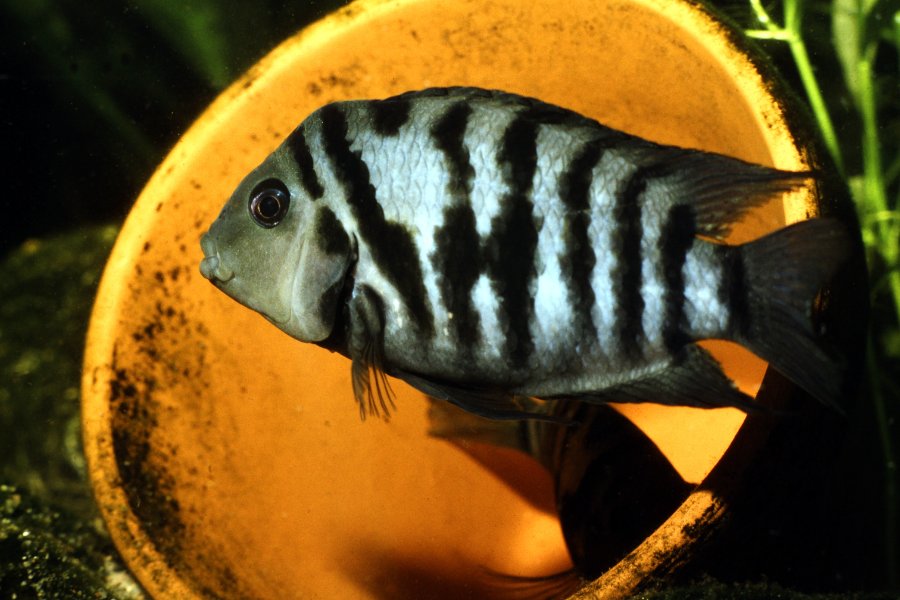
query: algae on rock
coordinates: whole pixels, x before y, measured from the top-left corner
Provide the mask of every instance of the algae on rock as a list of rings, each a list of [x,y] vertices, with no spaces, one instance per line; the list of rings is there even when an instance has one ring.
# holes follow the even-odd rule
[[[92,303],[102,268],[116,235],[116,227],[95,227],[24,243],[0,262],[0,391],[0,575],[0,589],[7,598],[100,598],[133,599],[143,595],[122,565],[99,517],[87,478],[81,440],[79,390],[84,340]]]

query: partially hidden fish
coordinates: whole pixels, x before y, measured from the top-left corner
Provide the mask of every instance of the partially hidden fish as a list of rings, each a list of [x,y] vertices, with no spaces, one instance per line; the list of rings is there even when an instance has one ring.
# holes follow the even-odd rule
[[[685,481],[658,447],[641,429],[609,405],[575,402],[556,402],[551,410],[564,424],[532,420],[488,420],[459,409],[445,402],[434,400],[428,406],[429,435],[451,443],[489,470],[534,506],[540,508],[540,497],[532,494],[528,482],[499,455],[491,452],[490,447],[518,450],[540,463],[551,475],[554,490],[555,510],[572,565],[569,569],[543,576],[516,575],[484,569],[480,582],[496,598],[568,598],[586,583],[595,580],[623,559],[658,528],[687,498],[695,486]]]
[[[517,418],[545,414],[539,400],[572,399],[594,403],[643,401],[705,407],[754,406],[697,340],[722,339],[740,343],[821,402],[836,405],[842,386],[842,360],[820,340],[811,316],[814,299],[848,254],[848,235],[840,222],[824,217],[797,223],[740,246],[722,241],[749,210],[810,182],[811,173],[780,171],[712,153],[661,145],[615,130],[569,110],[515,94],[472,88],[439,88],[407,93],[386,99],[337,102],[321,107],[303,121],[266,160],[243,179],[202,241],[201,273],[226,294],[260,314],[292,337],[342,353],[352,360],[352,387],[361,415],[389,413],[393,400],[386,374],[398,377],[427,394],[490,418]]]

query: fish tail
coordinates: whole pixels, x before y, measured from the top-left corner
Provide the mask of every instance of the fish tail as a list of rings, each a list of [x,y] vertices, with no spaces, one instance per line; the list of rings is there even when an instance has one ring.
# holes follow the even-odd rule
[[[587,580],[581,576],[575,568],[544,576],[526,576],[512,575],[498,572],[485,568],[483,572],[483,586],[490,592],[492,597],[506,598],[510,600],[541,600],[551,598],[568,598],[586,584]]]
[[[728,299],[730,314],[730,328],[737,341],[768,362],[774,368],[818,400],[839,410],[838,399],[841,394],[844,368],[843,361],[832,351],[825,350],[819,325],[815,321],[813,309],[821,291],[848,255],[849,241],[846,229],[838,220],[827,218],[818,218],[797,223],[753,241],[736,247],[723,247],[726,264],[723,290]]]

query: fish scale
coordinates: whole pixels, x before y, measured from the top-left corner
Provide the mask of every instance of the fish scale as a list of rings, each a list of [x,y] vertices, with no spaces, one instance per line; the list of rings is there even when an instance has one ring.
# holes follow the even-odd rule
[[[413,110],[409,120],[394,136],[385,137],[372,130],[368,130],[354,139],[355,148],[360,151],[360,157],[370,168],[372,184],[387,219],[408,224],[408,229],[416,231],[418,263],[421,267],[434,322],[434,330],[439,333],[432,341],[431,355],[452,353],[455,341],[450,334],[452,315],[459,321],[460,313],[453,314],[442,299],[438,283],[438,275],[430,258],[435,250],[435,235],[445,224],[444,207],[452,204],[448,187],[450,179],[444,166],[444,153],[428,138],[424,144],[416,132],[436,116],[432,107],[424,106]],[[395,289],[385,289],[383,293],[387,301],[394,306],[401,306],[404,300]],[[386,326],[389,335],[400,337],[402,327],[388,318]],[[362,121],[371,107],[365,103],[360,103],[355,118]],[[479,337],[484,341],[499,343],[500,339],[492,339],[493,332],[482,328]],[[394,169],[400,154],[405,154],[405,170]],[[411,196],[419,197],[418,210],[412,210],[409,205]],[[486,310],[496,311],[496,307],[481,305],[480,318]],[[491,317],[496,321],[496,312]]]
[[[619,363],[617,357],[620,352],[618,341],[614,336],[617,320],[617,295],[613,293],[612,278],[618,268],[619,258],[614,252],[597,252],[596,263],[591,272],[591,287],[595,295],[595,304],[592,311],[592,318],[597,334],[598,345],[601,355],[600,360],[612,367]],[[611,151],[603,154],[599,163],[592,171],[592,183],[590,189],[590,197],[593,201],[588,235],[596,248],[608,248],[612,247],[616,226],[612,197],[617,187],[606,180],[605,174],[611,171],[610,167],[618,164],[622,160]]]
[[[619,132],[565,109],[507,93],[470,88],[448,88],[412,92],[388,99],[335,102],[317,110],[261,165],[245,178],[203,240],[202,273],[229,295],[260,312],[292,336],[349,355],[361,414],[386,411],[384,373],[395,374],[426,393],[489,417],[543,416],[521,403],[522,396],[604,402],[654,401],[697,406],[747,406],[751,400],[737,391],[715,360],[694,342],[715,337],[744,344],[820,400],[833,403],[839,387],[841,364],[818,338],[808,308],[846,253],[846,236],[839,224],[826,218],[798,224],[742,246],[726,246],[722,240],[747,211],[803,184],[810,174],[783,172],[719,155],[660,145]]]
[[[535,216],[541,223],[538,238],[538,248],[535,259],[535,269],[537,276],[534,286],[534,317],[532,321],[532,336],[536,344],[535,353],[543,357],[551,357],[557,363],[568,362],[569,357],[565,351],[571,338],[584,336],[574,315],[574,305],[570,287],[559,284],[569,278],[564,272],[567,258],[566,227],[562,194],[562,180],[566,174],[565,166],[570,163],[579,146],[565,141],[559,133],[548,127],[541,127],[537,142],[537,167],[532,189]]]
[[[666,226],[670,217],[667,210],[661,210],[656,204],[663,204],[655,200],[654,196],[657,192],[651,184],[642,199],[643,207],[641,221],[642,236],[641,245],[641,253],[642,257],[641,270],[642,277],[640,294],[644,302],[644,308],[642,318],[642,326],[644,337],[644,353],[652,352],[663,346],[663,330],[666,311],[665,299],[666,289],[664,269],[667,265],[663,258],[660,246],[662,231]],[[690,279],[694,274],[687,274]]]
[[[709,265],[709,260],[702,256],[704,252],[702,247],[694,247],[688,253],[683,270],[686,275],[685,296],[685,313],[691,329],[697,335],[703,337],[711,336],[716,332],[727,329],[729,314],[727,307],[723,305],[720,299],[720,292],[721,270],[716,264]]]
[[[514,114],[511,110],[497,113],[475,106],[467,127],[464,142],[469,151],[472,165],[494,165],[498,163],[499,147],[496,142],[512,121]],[[503,178],[500,170],[495,168],[475,168],[471,198],[472,208],[476,216],[476,225],[479,235],[483,240],[491,233],[491,221],[500,213],[500,198],[509,192],[509,187]],[[484,143],[486,139],[495,140],[494,144]]]
[[[434,319],[434,330],[440,333],[432,342],[431,354],[456,353],[450,334],[451,314],[438,291],[437,279],[439,275],[433,267],[430,257],[434,250],[434,233],[444,225],[442,208],[453,203],[448,190],[449,179],[444,164],[445,157],[434,143],[426,144],[408,139],[446,109],[442,102],[433,102],[437,105],[414,108],[408,121],[392,136],[379,135],[375,129],[361,126],[372,106],[365,103],[358,104],[358,112],[348,119],[356,123],[362,132],[354,135],[355,129],[348,130],[348,137],[354,140],[351,149],[360,153],[360,157],[369,167],[371,183],[387,220],[404,223],[417,234],[418,256]],[[501,322],[503,306],[493,303],[478,305],[477,318],[482,325],[479,337],[486,346],[502,346],[509,341],[510,331],[498,331],[483,324]],[[485,222],[494,222],[501,218],[501,205],[495,199],[511,192],[510,186],[500,177],[489,182],[489,188],[481,195],[482,205],[475,213],[485,215]],[[535,311],[536,317],[531,324],[535,330],[557,328],[562,324],[552,312]],[[515,111],[509,111],[506,122],[501,124],[491,111],[479,111],[490,117],[494,126],[491,130],[501,138],[515,120]],[[556,175],[537,170],[532,181],[539,183],[544,179],[552,183]],[[401,304],[395,290],[384,292],[387,304],[397,306]],[[544,201],[539,205],[548,206],[552,195],[542,190],[535,190],[534,197]],[[424,201],[418,210],[411,209],[407,199],[412,194]],[[480,235],[479,245],[483,246],[496,230],[495,225]],[[550,216],[532,211],[531,218],[544,223]],[[388,334],[401,334],[389,319],[386,325]],[[398,156],[405,154],[405,170],[393,168],[403,162]],[[479,182],[474,182],[472,195],[478,198]],[[504,162],[497,152],[489,160]],[[543,261],[541,251],[535,253],[535,262]],[[464,140],[463,146],[474,145],[474,141]],[[494,210],[486,209],[489,200]],[[547,165],[548,169],[555,165],[555,161]]]
[[[370,184],[374,187],[376,200],[383,210],[385,220],[402,225],[415,239],[416,260],[421,270],[434,330],[441,332],[448,328],[448,316],[446,308],[440,300],[435,273],[430,260],[422,260],[434,251],[434,230],[442,225],[442,214],[439,208],[445,201],[442,158],[437,150],[420,142],[410,127],[400,127],[396,135],[390,136],[379,135],[374,130],[364,129],[354,137],[352,131],[348,131],[348,137],[354,141],[350,147],[368,167]],[[377,288],[383,290],[384,300],[398,312],[406,312],[405,299],[397,288],[393,286]],[[371,107],[363,103],[357,119],[347,119],[359,126],[365,116],[365,109]],[[401,172],[408,174],[402,178],[397,177],[398,170],[393,166],[399,163],[405,165]],[[404,314],[399,322],[405,324],[410,317]],[[388,320],[387,326],[391,328],[396,325]],[[368,280],[363,277],[359,282],[364,283]]]
[[[450,332],[451,313],[438,293],[437,274],[428,258],[435,248],[433,233],[442,226],[441,208],[452,203],[447,187],[449,180],[441,151],[432,144],[423,144],[416,136],[426,123],[449,110],[440,99],[432,99],[430,103],[413,109],[409,119],[393,135],[385,136],[364,125],[371,103],[358,103],[356,117],[350,119],[360,131],[348,130],[351,147],[369,167],[371,183],[388,220],[407,223],[410,230],[416,232],[419,260],[436,330],[439,334],[432,342],[429,355],[457,355]],[[535,304],[528,328],[532,340],[539,340],[529,355],[541,358],[527,363],[528,370],[545,367],[548,355],[562,363],[571,359],[561,348],[565,343],[564,335],[581,336],[583,332],[572,330],[570,302],[562,302],[560,279],[559,258],[550,241],[561,238],[563,226],[557,215],[562,211],[559,181],[578,147],[574,142],[596,140],[596,132],[575,130],[575,135],[540,125],[535,143],[538,159],[528,196],[532,204],[531,218],[542,224],[538,235],[544,239],[543,247],[539,242],[534,259],[535,280],[527,286]],[[629,316],[622,317],[622,303],[641,304],[640,323],[623,334],[633,338],[637,351],[649,357],[660,357],[663,304],[662,275],[659,271],[658,235],[661,218],[658,210],[637,210],[639,265],[631,265],[639,271],[631,296],[612,298],[611,330],[620,329]],[[473,114],[474,126],[468,130],[481,133],[476,139],[464,137],[463,144],[471,155],[477,147],[495,150],[486,160],[502,165],[501,141],[519,117],[521,107],[501,113],[505,120],[492,111],[476,107]],[[480,303],[477,310],[482,346],[504,347],[516,333],[503,329],[501,322],[508,318],[501,303]],[[485,204],[474,212],[485,215],[484,221],[494,223],[501,215],[501,204],[496,200],[510,194],[511,186],[503,180],[502,169],[476,169],[472,195],[478,197],[477,173],[484,172],[495,176],[481,197]],[[599,345],[605,356],[618,358],[611,365],[627,366],[631,360],[622,360],[623,340],[606,338]],[[615,289],[612,279],[623,274],[610,268],[590,285],[591,291]],[[401,315],[396,323],[386,322],[388,336],[402,337],[401,329],[408,321]],[[396,289],[384,292],[384,299],[400,313],[403,302]],[[612,160],[621,166],[616,175],[627,182],[637,169],[622,177],[627,168],[623,158]],[[424,200],[425,205],[416,210],[407,205],[410,194]],[[482,247],[496,229],[493,225],[479,232]],[[478,120],[490,117],[492,127],[477,129]],[[541,278],[542,265],[552,265],[553,272]],[[639,197],[630,205],[641,207],[643,198]],[[621,235],[621,228],[612,228],[611,236]],[[589,197],[592,208],[603,205]]]

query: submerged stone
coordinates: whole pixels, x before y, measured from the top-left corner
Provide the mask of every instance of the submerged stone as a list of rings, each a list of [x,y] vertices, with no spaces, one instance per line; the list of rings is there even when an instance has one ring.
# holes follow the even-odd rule
[[[110,226],[99,226],[27,242],[0,260],[0,395],[0,579],[3,598],[107,598],[130,599],[143,597],[141,592],[122,565],[99,516],[86,475],[81,439],[79,390],[85,333],[97,283],[117,230]]]

